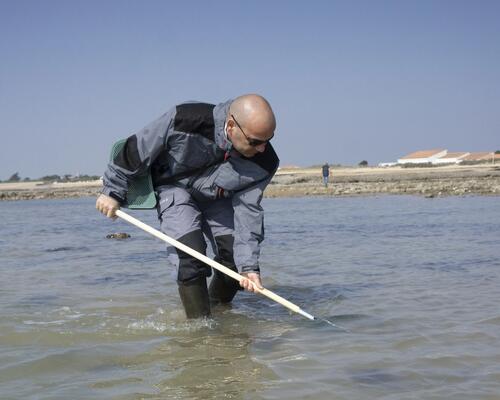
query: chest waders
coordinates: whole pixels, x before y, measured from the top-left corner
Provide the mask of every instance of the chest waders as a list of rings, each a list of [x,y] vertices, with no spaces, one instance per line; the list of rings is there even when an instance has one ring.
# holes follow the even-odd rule
[[[212,275],[211,268],[197,259],[183,252],[176,249],[178,257],[178,290],[187,318],[196,318],[210,316],[210,305],[214,304],[231,302],[240,287],[238,282],[228,277],[216,270],[208,289],[206,278]],[[228,160],[228,154],[218,147],[215,142],[214,122],[212,113],[213,105],[195,104],[178,106],[175,122],[175,129],[179,131],[201,134],[204,138],[209,140],[216,148],[213,152],[214,158],[203,166],[180,173],[155,183],[159,185],[175,185],[181,183],[187,193],[193,191],[192,186],[198,177],[210,168],[223,163]],[[211,230],[215,247],[214,251],[216,255],[214,259],[237,273],[233,255],[234,234],[220,234]],[[206,252],[206,243],[201,226],[193,230],[194,226],[191,226],[189,232],[180,237],[179,241],[203,254]],[[191,195],[190,198],[183,200],[189,210],[200,207]]]
[[[197,259],[176,249],[178,257],[178,290],[187,318],[196,318],[210,315],[210,304],[230,303],[241,287],[237,281],[216,270],[208,288],[206,278],[212,275],[211,268]],[[202,228],[203,225],[208,226],[210,232],[206,232],[213,238],[215,260],[234,271],[238,272],[234,259],[234,241],[233,230],[230,226],[230,221],[225,222],[228,226],[223,229],[212,227],[211,222],[215,218],[210,216],[214,208],[227,215],[233,220],[231,204],[229,199],[212,200],[205,204],[211,204],[212,208],[206,209],[189,195],[191,178],[186,177],[188,181],[186,190],[178,188],[176,193],[183,191],[184,196],[190,196],[181,201],[184,205],[184,211],[178,214],[186,216],[188,220],[203,220],[198,227],[191,225],[188,229],[194,229],[180,237],[179,241],[205,255],[207,246]],[[192,217],[188,216],[198,207],[199,214]],[[193,171],[193,176],[198,175],[198,171]],[[216,201],[221,206],[215,206]],[[166,223],[166,229],[170,229]]]

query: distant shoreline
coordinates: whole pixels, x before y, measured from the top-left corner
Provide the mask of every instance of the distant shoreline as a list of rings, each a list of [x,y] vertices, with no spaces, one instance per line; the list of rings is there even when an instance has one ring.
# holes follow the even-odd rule
[[[453,165],[433,168],[370,167],[346,168],[331,168],[330,183],[326,189],[322,183],[321,168],[290,168],[280,169],[265,192],[265,197],[334,196],[364,196],[384,194],[408,194],[429,197],[475,195],[500,195],[500,165],[478,165],[468,166]],[[87,197],[97,197],[103,184],[99,181],[56,183],[32,182],[0,183],[0,200],[7,201],[43,199],[57,199]]]
[[[428,197],[474,195],[500,195],[500,165],[483,164],[466,166],[454,165],[425,168],[380,167],[336,168],[330,169],[330,183],[327,188],[322,186],[321,168],[312,169],[283,170],[278,173],[266,190],[266,197],[289,197],[315,195],[340,196],[361,196],[385,194],[404,195],[418,195]]]

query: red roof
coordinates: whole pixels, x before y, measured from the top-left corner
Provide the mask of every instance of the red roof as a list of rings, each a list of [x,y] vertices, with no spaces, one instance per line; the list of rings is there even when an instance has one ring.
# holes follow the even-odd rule
[[[455,158],[459,158],[464,156],[468,154],[467,152],[450,152],[445,155],[439,158],[442,159]]]
[[[402,159],[416,159],[432,157],[433,156],[446,150],[444,149],[434,149],[436,150],[431,150],[417,151],[409,154],[401,158]]]
[[[463,160],[472,161],[491,160],[493,156],[494,153],[492,152],[473,152],[463,158]]]

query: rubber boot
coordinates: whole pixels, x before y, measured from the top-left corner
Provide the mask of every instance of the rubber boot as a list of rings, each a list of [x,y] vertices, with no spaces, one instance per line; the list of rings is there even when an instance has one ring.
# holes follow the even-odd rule
[[[226,304],[231,302],[236,294],[237,291],[241,289],[240,284],[234,279],[219,271],[214,271],[214,277],[213,277],[208,290],[211,304]],[[238,273],[238,271],[234,262],[233,251],[234,243],[234,239],[233,235],[222,235],[214,237],[217,247],[217,256],[214,260]]]
[[[185,310],[186,316],[189,319],[205,317],[210,316],[210,304],[206,280],[207,279],[203,277],[192,281],[184,283],[180,282],[178,284],[178,289],[182,304]]]
[[[211,304],[221,304],[230,303],[233,299],[237,292],[240,288],[239,282],[229,277],[218,271],[215,271],[211,282],[208,290]]]

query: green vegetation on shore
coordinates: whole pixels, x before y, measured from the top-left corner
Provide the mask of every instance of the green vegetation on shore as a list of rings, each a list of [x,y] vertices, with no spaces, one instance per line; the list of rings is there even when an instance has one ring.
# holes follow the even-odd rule
[[[62,183],[71,182],[77,182],[94,181],[100,179],[100,176],[94,175],[73,175],[69,174],[59,175],[56,174],[43,176],[39,178],[33,179],[26,177],[22,178],[17,171],[8,178],[4,181],[0,180],[0,182],[7,182],[11,183],[16,182],[24,182],[41,181],[49,183],[54,182],[64,182]]]

